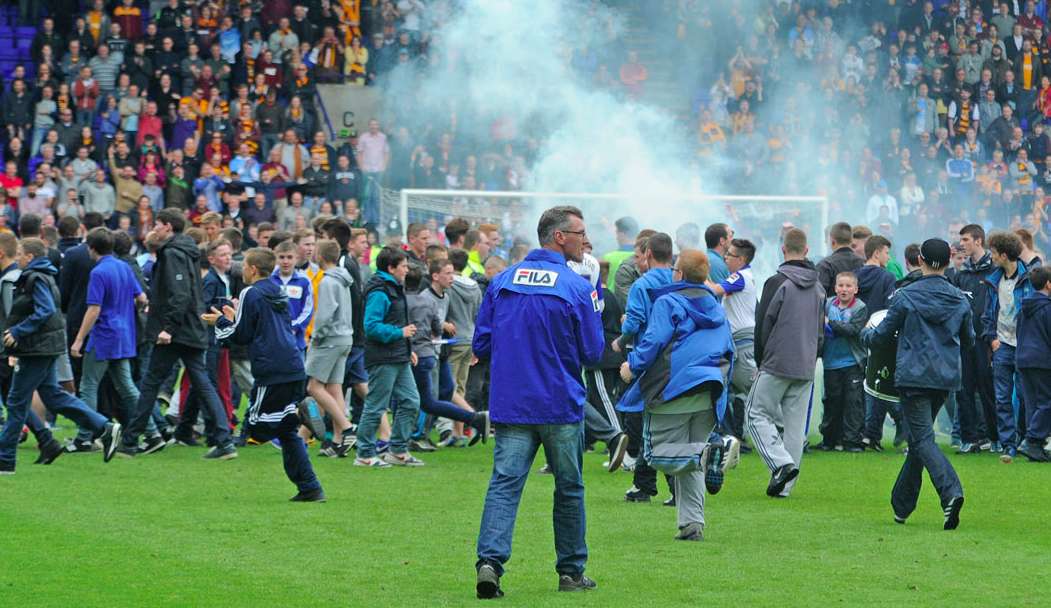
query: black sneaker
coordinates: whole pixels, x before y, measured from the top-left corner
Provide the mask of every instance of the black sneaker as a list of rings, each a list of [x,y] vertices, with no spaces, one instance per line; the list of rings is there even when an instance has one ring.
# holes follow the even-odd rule
[[[739,460],[740,441],[731,435],[721,436],[714,432],[709,436],[707,453],[704,457],[705,461],[705,485],[709,494],[716,495],[721,489],[724,482],[726,470],[736,467]]]
[[[964,503],[964,496],[956,496],[951,499],[943,509],[944,519],[943,530],[956,530],[959,524],[959,515]]]
[[[340,457],[339,448],[341,447],[329,440],[324,440],[318,453],[322,456],[334,458]]]
[[[231,442],[222,446],[215,446],[203,456],[204,459],[219,460],[228,460],[237,458],[238,452]]]
[[[74,439],[66,444],[64,448],[65,451],[71,453],[89,453],[99,451],[99,447],[94,440],[84,440]]]
[[[173,434],[173,438],[175,442],[175,445],[187,447],[199,447],[200,443],[191,435],[184,435],[177,433]]]
[[[558,590],[561,592],[570,592],[591,590],[596,588],[597,584],[592,580],[581,573],[575,577],[567,574],[562,574],[559,578]]]
[[[1018,453],[1024,456],[1031,462],[1051,462],[1051,458],[1043,447],[1039,446],[1027,441],[1023,445]]]
[[[104,461],[108,463],[113,457],[117,448],[121,445],[120,441],[122,434],[122,427],[120,423],[114,421],[106,425],[105,429],[99,438],[102,444],[102,449]]]
[[[675,540],[690,541],[703,541],[703,525],[699,523],[691,523],[681,527],[679,533],[675,536]]]
[[[477,568],[476,591],[477,599],[491,599],[503,597],[503,593],[499,585],[500,578],[493,566],[489,564],[483,564]]]
[[[894,521],[895,523],[900,525],[904,525],[906,522],[907,517],[901,516],[896,513],[894,515]]]
[[[883,452],[884,450],[880,440],[873,440],[869,438],[863,439],[864,446],[877,452]]]
[[[320,487],[314,490],[306,492],[301,491],[291,498],[290,501],[295,502],[324,502],[328,499]]]
[[[779,497],[787,484],[797,477],[800,470],[793,465],[788,465],[784,465],[775,470],[772,475],[766,492],[769,497]]]
[[[162,451],[169,444],[160,436],[154,436],[152,437],[147,437],[144,441],[140,454],[145,455],[156,453]]]
[[[28,427],[24,425],[20,433],[19,439],[18,443],[21,444],[28,440],[29,431]],[[0,425],[4,424],[4,422],[0,422]]]
[[[59,442],[52,438],[52,439],[39,446],[40,454],[34,463],[37,464],[49,465],[60,456],[65,451]]]
[[[469,424],[475,431],[467,446],[474,446],[480,441],[486,444],[492,432],[491,423],[488,410],[475,413],[474,419]]]
[[[612,473],[617,471],[623,462],[626,452],[629,440],[626,433],[620,433],[610,441],[609,446],[610,459],[607,465],[607,470]]]
[[[634,502],[639,503],[651,501],[651,494],[643,491],[634,486],[632,486],[625,494],[625,500],[628,502]]]
[[[0,475],[15,475],[15,463],[7,461],[0,461]]]
[[[127,445],[123,444],[115,450],[117,455],[123,458],[133,458],[142,453],[142,449],[137,445]]]

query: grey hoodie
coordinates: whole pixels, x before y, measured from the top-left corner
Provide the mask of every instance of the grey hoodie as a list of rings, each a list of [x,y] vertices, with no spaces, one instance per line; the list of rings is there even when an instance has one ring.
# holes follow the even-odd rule
[[[818,283],[818,272],[809,260],[784,262],[779,268],[777,273],[766,281],[756,314],[755,357],[759,371],[785,378],[800,380],[813,380],[817,357],[822,348],[825,318],[825,291]]]
[[[448,308],[446,320],[454,324],[456,328],[455,336],[462,344],[465,340],[468,344],[472,340],[475,328],[475,320],[482,301],[482,292],[478,284],[475,280],[456,274],[453,284],[447,293],[448,297]]]
[[[318,298],[314,316],[311,346],[350,346],[353,342],[353,322],[350,288],[354,281],[347,270],[340,266],[332,266],[324,271],[324,275],[318,287]]]

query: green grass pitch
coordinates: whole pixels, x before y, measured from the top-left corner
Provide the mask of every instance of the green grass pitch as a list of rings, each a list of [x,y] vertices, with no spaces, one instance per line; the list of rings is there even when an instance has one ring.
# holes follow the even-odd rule
[[[0,606],[197,606],[474,606],[474,544],[491,463],[491,446],[425,453],[426,468],[369,471],[351,466],[353,461],[312,458],[330,500],[324,504],[289,504],[294,489],[283,476],[280,453],[269,446],[247,447],[231,462],[204,462],[202,449],[172,448],[153,456],[104,464],[98,454],[66,454],[50,467],[30,465],[36,454],[32,439],[20,449],[17,475],[0,479]],[[893,523],[888,494],[903,456],[889,450],[882,454],[808,453],[793,497],[775,502],[764,495],[768,474],[756,455],[745,455],[719,495],[708,498],[706,540],[701,543],[674,542],[674,510],[660,505],[667,492],[650,504],[625,504],[622,493],[631,485],[630,474],[604,472],[601,453],[588,454],[585,461],[590,559],[587,572],[600,586],[587,594],[557,594],[551,523],[552,478],[535,474],[529,481],[518,517],[513,556],[503,581],[503,606],[916,606],[1033,606],[1045,599],[1051,543],[1046,516],[1051,499],[1051,468],[1021,461],[1006,466],[990,455],[951,456],[968,495],[959,531],[943,532],[937,497],[926,478],[919,509],[904,527]]]

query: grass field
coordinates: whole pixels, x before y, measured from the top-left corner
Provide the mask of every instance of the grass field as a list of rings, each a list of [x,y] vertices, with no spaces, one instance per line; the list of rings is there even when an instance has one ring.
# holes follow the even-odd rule
[[[154,456],[103,464],[98,454],[67,454],[50,467],[30,465],[37,453],[30,440],[20,451],[17,476],[0,478],[0,606],[457,606],[474,604],[474,543],[491,462],[491,447],[448,449],[427,456],[424,469],[366,470],[352,467],[350,460],[313,459],[330,501],[324,504],[291,504],[292,486],[284,479],[279,452],[268,446],[244,448],[236,461],[203,462],[203,449],[173,448]],[[589,594],[558,594],[553,567],[550,476],[534,475],[529,482],[518,520],[513,557],[503,581],[508,606],[808,606],[841,605],[1021,606],[1045,603],[1051,540],[1045,518],[1051,501],[1051,467],[1021,462],[1004,466],[991,456],[952,456],[968,496],[958,531],[942,532],[939,504],[931,486],[925,485],[918,510],[904,527],[893,523],[887,497],[903,456],[888,452],[881,454],[808,454],[794,496],[778,502],[764,496],[767,473],[756,455],[745,456],[720,495],[709,499],[704,543],[676,543],[674,509],[622,501],[631,476],[602,470],[602,454],[588,454],[585,465],[590,557],[588,572],[600,586]]]

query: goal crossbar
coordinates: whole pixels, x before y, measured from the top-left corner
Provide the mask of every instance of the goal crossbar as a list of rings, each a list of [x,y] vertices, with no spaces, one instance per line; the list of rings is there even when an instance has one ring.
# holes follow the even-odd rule
[[[823,227],[828,225],[829,211],[829,197],[816,195],[787,196],[781,195],[723,195],[692,193],[619,194],[615,193],[500,191],[421,189],[402,189],[400,193],[400,218],[402,230],[406,230],[409,222],[409,200],[411,196],[452,198],[461,197],[504,199],[525,198],[611,200],[642,200],[646,201],[669,200],[692,202],[720,201],[725,202],[805,202],[820,204]]]

